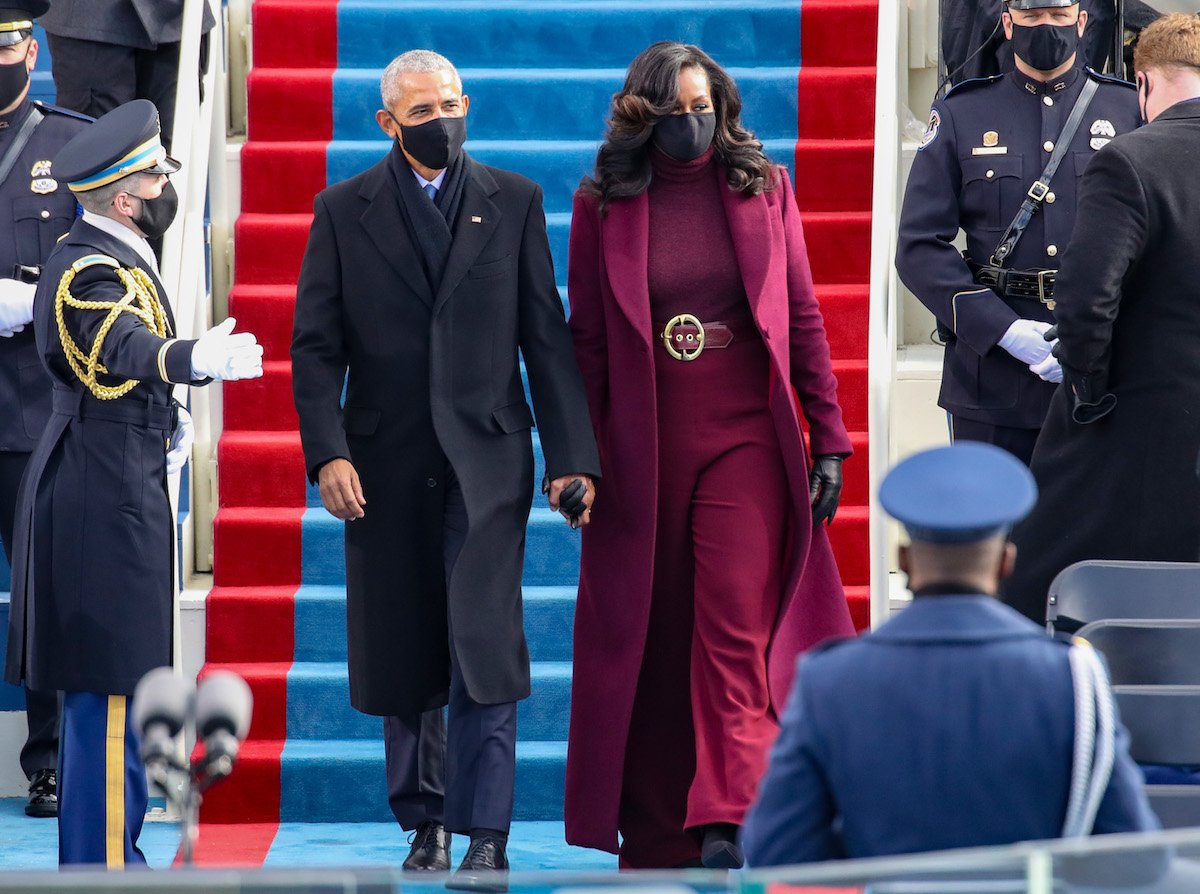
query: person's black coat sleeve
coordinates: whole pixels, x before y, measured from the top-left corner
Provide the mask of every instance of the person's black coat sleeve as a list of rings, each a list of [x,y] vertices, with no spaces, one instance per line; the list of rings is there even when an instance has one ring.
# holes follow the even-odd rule
[[[550,480],[574,473],[600,477],[600,465],[585,392],[556,283],[546,228],[541,187],[534,190],[525,222],[518,264],[519,340],[528,376],[538,429]]]
[[[337,242],[329,211],[319,194],[314,202],[314,217],[298,281],[291,352],[293,388],[306,467],[310,480],[315,481],[320,467],[334,458],[350,458],[342,420],[340,402],[348,361],[344,340],[342,317],[341,268]]]

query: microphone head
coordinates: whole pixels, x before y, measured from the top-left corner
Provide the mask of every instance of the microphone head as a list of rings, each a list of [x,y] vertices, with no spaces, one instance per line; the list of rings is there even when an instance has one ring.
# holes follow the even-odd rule
[[[133,702],[133,720],[135,728],[140,734],[145,735],[150,726],[158,724],[165,728],[168,735],[174,737],[181,730],[190,712],[195,686],[191,681],[178,676],[170,667],[161,667],[150,671],[139,682],[135,690]]]
[[[244,740],[249,730],[253,703],[253,698],[248,684],[238,675],[229,671],[213,671],[200,682],[196,700],[196,722],[198,739],[208,739],[215,731],[224,730],[233,734],[239,740]]]

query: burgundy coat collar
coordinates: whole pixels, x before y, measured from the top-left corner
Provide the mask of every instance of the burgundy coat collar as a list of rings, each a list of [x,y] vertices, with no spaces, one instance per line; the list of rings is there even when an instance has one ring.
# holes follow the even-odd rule
[[[608,214],[601,221],[601,239],[604,263],[615,300],[636,331],[649,342],[653,336],[648,284],[649,210],[648,194],[644,192],[636,197],[615,200],[609,205]],[[752,313],[756,319],[761,319],[760,308],[768,277],[770,229],[767,204],[762,196],[748,198],[729,189],[725,184],[725,169],[717,165],[716,170],[721,182],[722,196],[736,255]]]

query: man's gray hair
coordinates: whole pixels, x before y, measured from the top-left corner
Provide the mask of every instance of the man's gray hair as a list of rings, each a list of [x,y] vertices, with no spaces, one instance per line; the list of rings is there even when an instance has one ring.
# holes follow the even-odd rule
[[[137,189],[140,179],[158,176],[146,174],[142,172],[136,172],[118,180],[95,189],[77,193],[76,197],[79,203],[85,210],[101,215],[108,216],[109,209],[118,194],[122,192],[132,193]]]
[[[401,73],[426,73],[447,70],[451,73],[461,92],[462,82],[456,68],[445,56],[429,50],[416,49],[408,51],[395,58],[387,67],[382,76],[380,85],[381,95],[385,108],[391,109],[400,99],[401,93],[399,82]]]

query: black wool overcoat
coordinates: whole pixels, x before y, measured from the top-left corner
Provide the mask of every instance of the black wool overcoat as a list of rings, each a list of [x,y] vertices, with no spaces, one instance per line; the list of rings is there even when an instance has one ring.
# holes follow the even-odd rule
[[[1083,559],[1195,561],[1200,557],[1200,322],[1200,186],[1196,160],[1200,152],[1200,99],[1173,105],[1148,126],[1118,137],[1095,155],[1083,176],[1076,227],[1056,286],[1056,310],[1064,383],[1055,394],[1031,464],[1041,495],[1032,515],[1013,532],[1018,551],[1015,575],[1004,586],[1004,600],[1036,621],[1044,621],[1048,587],[1057,572]]]
[[[539,187],[523,176],[475,163],[464,192],[446,270],[439,288],[432,290],[399,208],[387,157],[366,172],[325,189],[315,198],[313,222],[298,284],[292,352],[293,384],[308,474],[314,481],[321,466],[333,458],[349,458],[360,476],[366,500],[365,517],[345,525],[350,702],[366,714],[395,715],[447,703],[450,629],[468,692],[480,704],[521,700],[530,693],[529,660],[522,624],[521,583],[525,533],[533,491],[531,429],[535,421],[523,389],[517,350],[523,354],[549,476],[600,473],[585,397],[553,272]],[[441,556],[447,461],[461,484],[470,528],[447,589]]]

